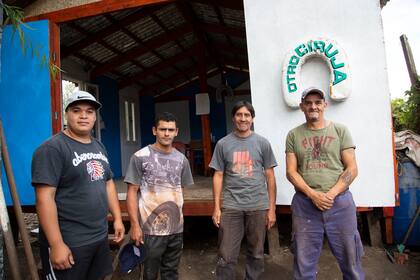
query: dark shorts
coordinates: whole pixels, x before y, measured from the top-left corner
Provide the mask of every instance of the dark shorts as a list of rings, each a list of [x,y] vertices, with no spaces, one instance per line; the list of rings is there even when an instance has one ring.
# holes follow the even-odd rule
[[[41,244],[40,250],[44,279],[51,280],[55,279],[74,280],[74,279],[81,280],[91,280],[102,279],[107,275],[112,273],[112,258],[110,252],[108,241],[107,239],[91,244],[79,247],[70,247],[75,263],[70,269],[58,270],[52,268],[49,257],[49,247]]]

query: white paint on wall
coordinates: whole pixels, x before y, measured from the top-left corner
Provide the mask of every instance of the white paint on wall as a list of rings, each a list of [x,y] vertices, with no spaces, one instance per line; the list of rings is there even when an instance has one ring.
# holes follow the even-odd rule
[[[387,77],[385,55],[383,30],[381,22],[381,12],[378,0],[317,0],[305,1],[283,0],[244,0],[252,99],[256,112],[255,131],[268,138],[272,145],[279,165],[276,169],[277,191],[277,204],[289,205],[294,192],[293,186],[285,178],[285,139],[289,130],[299,125],[305,121],[303,113],[299,110],[289,109],[282,97],[281,78],[282,65],[285,55],[301,40],[310,37],[327,37],[339,41],[342,48],[346,50],[347,58],[352,70],[352,95],[344,102],[335,102],[330,100],[326,113],[326,118],[344,124],[349,128],[356,146],[356,153],[359,170],[359,175],[350,187],[358,206],[391,206],[395,205],[394,194],[394,172],[392,148],[392,129],[390,107],[390,95]],[[302,72],[304,86],[318,86],[328,93],[328,68],[316,59],[313,63],[307,62]]]

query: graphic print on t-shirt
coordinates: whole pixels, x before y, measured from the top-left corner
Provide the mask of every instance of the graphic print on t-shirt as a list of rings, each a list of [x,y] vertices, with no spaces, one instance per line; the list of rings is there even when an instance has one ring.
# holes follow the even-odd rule
[[[235,151],[233,154],[233,167],[232,171],[235,173],[239,174],[243,177],[252,177],[253,173],[253,162],[251,157],[249,151]]]
[[[150,235],[155,235],[162,236],[182,232],[183,226],[182,208],[183,204],[183,200],[181,184],[184,162],[185,157],[177,151],[167,154],[160,153],[149,146],[142,149],[135,154],[136,158],[139,160],[139,164],[140,184],[139,209],[144,233]]]
[[[95,181],[103,179],[103,178],[105,171],[103,166],[101,162],[94,160],[90,160],[86,165],[88,174],[90,175],[91,179],[91,181]]]
[[[307,137],[302,140],[301,143],[302,148],[306,150],[305,155],[305,170],[315,170],[319,169],[328,168],[327,157],[327,152],[323,148],[327,149],[336,138],[332,136],[322,135],[324,136],[317,136]]]

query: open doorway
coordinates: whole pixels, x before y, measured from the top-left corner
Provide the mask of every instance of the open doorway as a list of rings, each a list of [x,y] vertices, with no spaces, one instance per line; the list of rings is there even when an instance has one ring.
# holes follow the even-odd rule
[[[215,143],[229,132],[230,117],[226,115],[227,108],[231,106],[231,100],[239,98],[250,99],[248,61],[243,2],[239,0],[227,1],[193,0],[141,6],[118,10],[108,13],[104,11],[93,16],[74,19],[60,23],[60,53],[61,67],[66,73],[65,77],[79,86],[92,84],[96,85],[99,101],[103,104],[100,117],[101,123],[95,132],[107,148],[115,176],[119,177],[124,174],[130,155],[142,146],[153,143],[152,127],[155,115],[163,108],[178,115],[180,126],[184,129],[179,140],[196,155],[190,164],[203,166],[194,170],[200,171],[208,167],[202,159],[203,150],[213,147]],[[203,92],[203,83],[210,100],[210,114],[204,117],[209,120],[210,126],[205,130],[201,116],[195,114],[196,107],[195,94]],[[207,136],[212,145],[206,146],[201,144]],[[168,107],[164,104],[173,104]]]

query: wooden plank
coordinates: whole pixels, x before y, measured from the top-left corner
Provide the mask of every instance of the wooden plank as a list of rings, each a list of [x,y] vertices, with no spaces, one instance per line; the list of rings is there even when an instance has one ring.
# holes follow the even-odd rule
[[[184,216],[213,216],[214,203],[211,199],[211,201],[184,201],[184,205],[183,210]]]
[[[202,140],[203,156],[203,167],[205,176],[209,176],[210,169],[208,165],[209,165],[211,158],[212,154],[211,141],[211,133],[209,113],[205,115],[201,115]],[[200,58],[199,65],[199,87],[201,93],[208,93],[207,76],[207,63],[204,48],[201,48],[199,58]]]
[[[35,16],[29,17],[25,19],[26,22],[47,19],[51,21],[56,23],[60,23],[64,22],[97,15],[116,11],[130,8],[134,8],[149,5],[170,3],[175,0],[103,0],[87,4],[69,8],[47,13]]]
[[[246,34],[245,29],[238,28],[232,27],[224,27],[220,25],[216,24],[204,23],[200,23],[196,25],[197,29],[204,32],[217,33],[242,38],[246,38]]]
[[[51,74],[51,68],[49,68],[50,74],[51,105],[52,121],[52,129],[54,135],[62,130],[61,124],[62,124],[61,88],[61,72],[57,70],[55,77]],[[60,69],[60,31],[59,27],[56,23],[49,21],[49,32],[50,58],[48,66],[54,65]]]
[[[416,68],[414,58],[412,53],[411,48],[408,42],[408,40],[405,34],[404,34],[400,36],[400,40],[402,45],[404,55],[411,83],[411,85],[415,85],[419,83],[419,79]]]
[[[244,10],[243,1],[241,0],[192,0],[190,1],[208,5],[215,5],[235,10]]]

